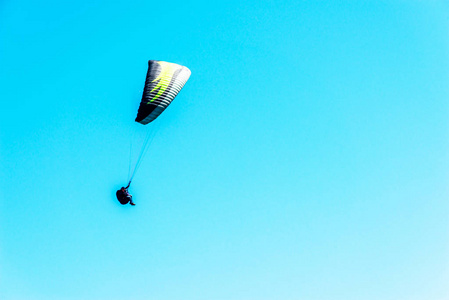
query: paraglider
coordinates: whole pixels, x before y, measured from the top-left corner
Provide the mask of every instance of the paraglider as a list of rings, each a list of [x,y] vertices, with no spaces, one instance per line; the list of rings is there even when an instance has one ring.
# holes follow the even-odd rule
[[[132,201],[132,196],[133,195],[129,194],[128,190],[130,183],[129,183],[127,187],[121,187],[121,189],[117,190],[116,194],[117,198],[122,205],[128,204],[128,203],[133,206],[136,204]]]
[[[191,71],[186,67],[178,64],[154,60],[148,60],[148,67],[143,94],[135,121],[141,124],[146,125],[154,121],[168,106],[178,94],[185,84],[191,75]],[[128,186],[122,188],[116,192],[117,198],[121,204],[128,204],[135,205],[132,200],[132,196],[128,193],[128,189],[141,162],[148,148],[151,137],[149,130],[145,139],[137,161],[130,176]],[[131,163],[130,168],[131,171]]]

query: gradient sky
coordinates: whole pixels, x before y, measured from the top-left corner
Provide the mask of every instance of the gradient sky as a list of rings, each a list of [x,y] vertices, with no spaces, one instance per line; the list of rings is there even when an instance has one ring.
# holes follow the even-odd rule
[[[166,300],[449,300],[449,261],[449,4],[446,0],[330,1],[58,1],[4,0],[0,2],[0,178],[0,300],[101,300],[105,299]],[[149,58],[179,63],[191,68],[192,76],[177,98],[153,125],[159,130],[130,190],[137,206],[121,206],[114,197],[115,190],[126,183],[131,140],[135,144],[147,128],[135,122]]]

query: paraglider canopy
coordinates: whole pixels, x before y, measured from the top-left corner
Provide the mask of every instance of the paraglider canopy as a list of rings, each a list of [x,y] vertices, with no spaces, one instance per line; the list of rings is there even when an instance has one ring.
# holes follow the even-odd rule
[[[161,61],[151,60],[147,63],[149,65],[142,98],[135,121],[144,125],[149,123],[156,119],[167,107],[173,100],[183,87],[191,75],[191,71],[186,67],[177,64]]]

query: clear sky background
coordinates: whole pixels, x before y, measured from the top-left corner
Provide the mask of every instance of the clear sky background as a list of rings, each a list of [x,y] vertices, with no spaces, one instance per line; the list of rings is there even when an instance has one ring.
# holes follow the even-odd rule
[[[449,4],[446,0],[328,1],[65,1],[0,1],[0,190],[0,300],[146,299],[163,300],[361,300],[449,300]],[[122,206],[115,200],[115,190],[126,183],[131,140],[148,128],[134,122],[141,96],[149,58],[179,63],[191,68],[192,76],[176,99],[153,125],[160,128],[131,188],[137,206]]]

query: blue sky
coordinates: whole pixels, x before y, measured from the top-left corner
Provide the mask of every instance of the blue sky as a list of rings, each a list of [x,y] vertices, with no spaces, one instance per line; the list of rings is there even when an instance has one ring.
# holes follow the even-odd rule
[[[2,106],[0,124],[0,298],[5,300],[100,299],[234,299],[369,300],[373,299],[449,300],[449,84],[449,4],[445,1],[170,1],[2,1],[0,5],[0,95]],[[126,183],[130,148],[148,128],[134,122],[149,59],[164,60],[189,66],[193,74],[175,101],[151,126],[159,130],[131,188],[137,207],[121,206],[114,198],[115,190]]]

